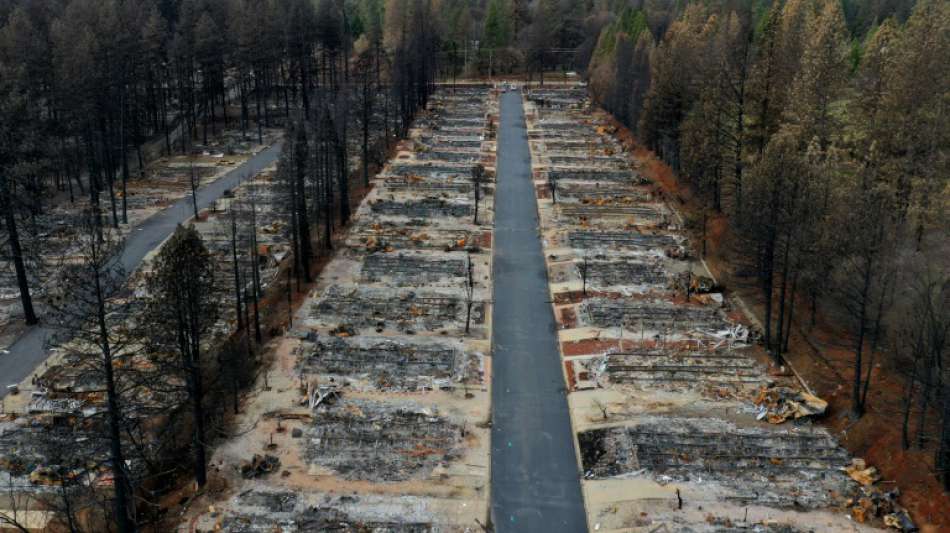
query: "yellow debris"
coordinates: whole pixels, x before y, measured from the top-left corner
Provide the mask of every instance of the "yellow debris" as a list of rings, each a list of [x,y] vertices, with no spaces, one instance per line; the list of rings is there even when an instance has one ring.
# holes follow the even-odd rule
[[[846,473],[854,480],[865,486],[869,486],[879,481],[881,477],[876,467],[872,466],[868,467],[863,459],[858,458],[854,458],[849,466],[845,468]]]

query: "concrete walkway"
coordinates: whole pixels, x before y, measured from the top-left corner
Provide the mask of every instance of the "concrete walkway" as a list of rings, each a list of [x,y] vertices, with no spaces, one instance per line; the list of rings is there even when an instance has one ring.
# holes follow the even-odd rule
[[[120,263],[127,274],[134,273],[149,252],[156,248],[171,235],[179,223],[185,222],[194,215],[191,195],[189,194],[162,211],[153,215],[133,229],[123,245]],[[55,329],[42,325],[29,328],[9,349],[9,353],[0,355],[0,399],[8,394],[7,385],[19,383],[27,377],[49,357],[46,344]],[[206,207],[223,195],[226,190],[233,189],[245,180],[255,175],[279,157],[281,143],[277,143],[252,157],[244,163],[198,191],[198,209]]]
[[[586,522],[559,353],[556,342],[556,329],[549,294],[546,268],[539,239],[537,211],[521,96],[517,91],[502,94],[501,103],[495,205],[494,283],[492,399],[493,418],[492,437],[492,513],[497,532],[542,533],[569,533],[586,531]]]

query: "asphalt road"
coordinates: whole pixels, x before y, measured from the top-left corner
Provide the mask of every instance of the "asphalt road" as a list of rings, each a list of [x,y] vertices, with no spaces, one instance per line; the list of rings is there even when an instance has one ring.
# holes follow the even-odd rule
[[[174,231],[178,224],[187,220],[193,216],[192,198],[189,194],[164,210],[151,216],[133,230],[124,243],[120,260],[124,270],[130,274],[136,270],[146,255],[161,244]],[[45,344],[55,330],[41,324],[31,328],[9,348],[9,353],[0,353],[0,399],[8,394],[7,385],[21,382],[49,357]],[[238,167],[198,191],[198,207],[203,209],[222,196],[226,190],[232,189],[276,160],[280,152],[280,142],[259,153]]]
[[[493,406],[492,446],[492,515],[497,532],[542,533],[568,533],[587,531],[586,522],[559,353],[556,342],[556,327],[550,302],[547,274],[539,235],[535,192],[531,179],[531,164],[520,92],[507,92],[501,98],[495,213],[492,398]]]

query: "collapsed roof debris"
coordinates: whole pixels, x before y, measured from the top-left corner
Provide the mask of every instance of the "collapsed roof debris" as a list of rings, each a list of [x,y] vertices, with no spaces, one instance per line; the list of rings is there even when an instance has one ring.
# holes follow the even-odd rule
[[[638,330],[684,333],[695,329],[711,331],[721,329],[728,325],[718,309],[705,306],[684,306],[661,301],[645,301],[630,299],[614,299],[592,298],[582,305],[586,311],[587,319],[592,326],[603,328],[619,327]]]
[[[384,215],[394,215],[415,218],[425,218],[435,216],[465,217],[471,215],[473,211],[471,206],[465,203],[455,203],[436,198],[425,198],[420,200],[404,202],[381,200],[371,204],[371,208],[374,212]]]
[[[305,458],[310,464],[329,469],[345,479],[379,481],[396,481],[429,476],[437,465],[454,460],[460,456],[459,447],[465,434],[465,430],[433,410],[409,403],[386,403],[357,400],[345,400],[328,405],[324,404],[315,409],[312,426],[305,431]]]
[[[481,383],[480,375],[483,371],[481,357],[476,353],[468,353],[456,343],[434,342],[421,342],[421,338],[410,341],[388,337],[373,337],[360,336],[348,338],[331,337],[303,343],[299,349],[298,370],[304,376],[319,375],[330,381],[341,381],[357,388],[363,386],[383,390],[430,390],[451,388],[460,383]]]
[[[390,279],[394,285],[416,286],[439,282],[446,279],[463,278],[467,277],[467,257],[464,253],[446,254],[438,256],[427,256],[417,252],[412,254],[407,253],[383,254],[377,253],[366,256],[363,265],[362,276],[365,281],[374,282]],[[456,286],[461,285],[458,279],[454,279]]]
[[[729,350],[718,350],[702,351],[688,350],[678,351],[666,349],[644,349],[633,352],[608,353],[604,356],[599,374],[610,383],[617,384],[659,385],[668,384],[675,387],[694,385],[726,385],[759,384],[764,377],[755,361],[737,351]]]
[[[570,231],[568,235],[570,245],[582,249],[604,247],[635,248],[648,249],[663,248],[679,244],[680,240],[670,235],[664,234],[641,234],[622,232]]]
[[[578,435],[585,476],[592,479],[640,473],[652,476],[662,482],[691,481],[706,483],[715,482],[731,489],[730,499],[784,507],[817,508],[840,504],[840,499],[849,497],[856,489],[841,469],[848,461],[848,455],[825,431],[803,428],[775,431],[768,431],[758,428],[740,428],[725,420],[712,418],[694,419],[666,417],[647,417],[630,425],[585,431]]]
[[[780,424],[790,419],[797,419],[812,416],[819,416],[825,413],[828,406],[827,402],[807,392],[787,387],[761,387],[759,393],[754,402],[758,408],[756,417],[760,420],[764,419],[773,424]]]
[[[239,494],[226,503],[224,511],[202,517],[197,526],[204,531],[226,531],[232,533],[256,533],[264,531],[280,531],[284,533],[300,533],[320,531],[339,531],[345,533],[428,533],[434,531],[430,512],[419,500],[408,498],[388,499],[373,495],[362,496],[319,494],[300,494],[296,492],[252,489]]]
[[[440,290],[413,289],[395,290],[371,287],[334,285],[328,288],[321,299],[311,307],[312,319],[319,324],[345,324],[362,329],[382,330],[395,329],[404,333],[451,331],[458,333],[465,328],[467,309],[466,296],[463,290]],[[485,323],[485,302],[475,302],[472,306],[470,324],[479,325]]]

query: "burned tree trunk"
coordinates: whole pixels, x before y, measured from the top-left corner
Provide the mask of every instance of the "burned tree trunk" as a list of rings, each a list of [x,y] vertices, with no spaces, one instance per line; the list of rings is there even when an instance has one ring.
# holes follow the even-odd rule
[[[306,194],[306,166],[308,159],[308,146],[305,128],[304,124],[298,124],[293,150],[294,175],[292,187],[294,187],[293,196],[297,202],[293,210],[296,216],[297,230],[299,237],[299,259],[304,278],[308,284],[312,281],[310,262],[312,255],[312,242]]]
[[[122,436],[125,430],[124,408],[130,400],[129,396],[123,395],[116,372],[120,367],[116,361],[131,356],[132,337],[123,329],[110,322],[112,316],[127,313],[122,299],[114,298],[125,289],[125,275],[115,259],[117,251],[116,243],[94,218],[98,216],[96,210],[90,210],[77,237],[82,262],[67,261],[57,288],[49,298],[51,322],[59,331],[54,335],[55,341],[74,356],[75,364],[86,368],[96,379],[100,379],[105,395],[104,423],[101,433],[108,443],[108,458],[114,479],[113,488],[113,512],[115,524],[120,533],[134,532],[132,485],[126,463],[126,455]]]
[[[254,307],[254,319],[255,339],[258,345],[261,345],[263,340],[261,327],[259,303],[261,296],[260,269],[260,252],[257,239],[257,225],[256,202],[252,196],[250,202],[250,219],[249,223],[251,254],[252,278],[254,299],[253,303]]]
[[[241,281],[239,267],[239,261],[237,249],[237,231],[236,216],[233,205],[230,210],[231,234],[231,248],[233,267],[233,271],[235,295],[237,330],[243,332],[245,325],[243,318],[241,291]]]
[[[3,213],[3,224],[6,228],[10,247],[11,256],[13,260],[19,289],[21,303],[24,313],[25,320],[27,325],[35,325],[38,321],[33,305],[20,242],[15,215],[12,205],[10,188],[6,176],[0,176],[0,209]]]
[[[120,533],[131,532],[135,530],[134,524],[128,514],[130,499],[130,485],[127,474],[121,441],[121,423],[122,417],[118,400],[118,395],[115,381],[109,331],[106,323],[105,298],[102,288],[101,279],[97,272],[94,278],[95,293],[97,298],[97,319],[100,337],[100,346],[105,379],[109,426],[110,456],[114,478],[116,523]]]

